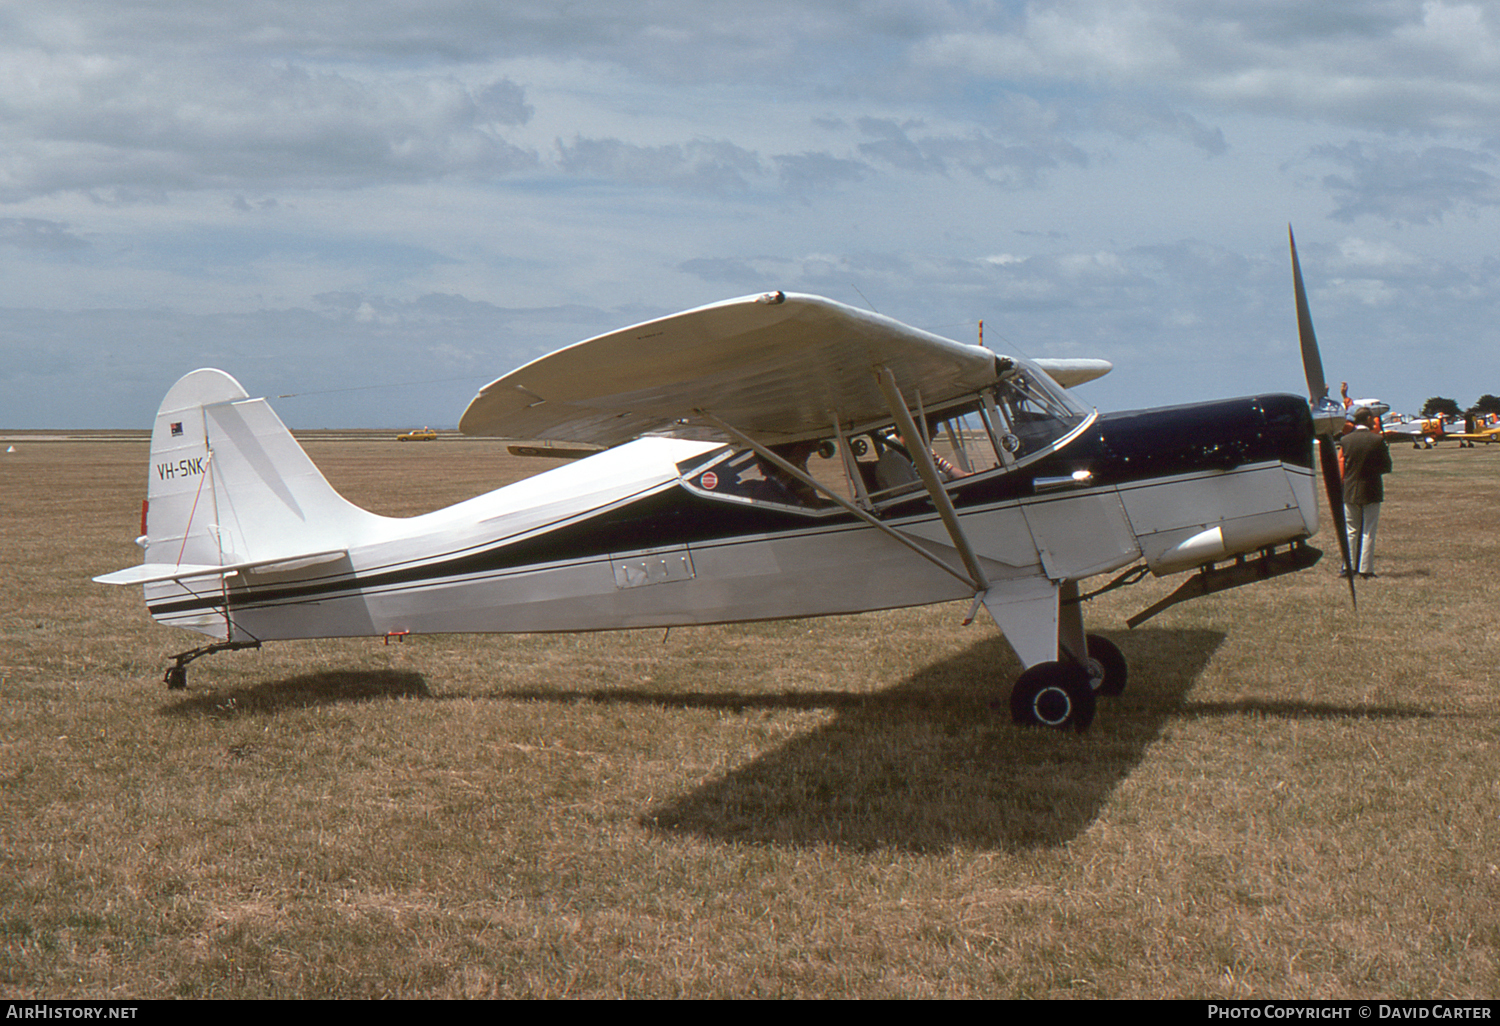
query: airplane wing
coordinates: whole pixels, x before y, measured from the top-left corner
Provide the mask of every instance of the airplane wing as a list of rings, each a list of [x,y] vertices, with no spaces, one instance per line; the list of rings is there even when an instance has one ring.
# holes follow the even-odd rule
[[[843,423],[876,421],[890,414],[873,369],[882,364],[891,370],[908,400],[930,408],[995,382],[1000,366],[994,352],[931,334],[883,316],[815,296],[776,292],[724,301],[595,337],[542,357],[485,386],[469,405],[458,425],[464,434],[612,446],[650,432],[706,440],[730,440],[694,414],[699,409],[770,443],[826,436],[834,412]]]
[[[1490,430],[1470,432],[1465,431],[1459,432],[1446,432],[1440,435],[1434,435],[1435,440],[1444,441],[1479,442],[1492,443],[1500,439],[1500,432],[1492,429]]]

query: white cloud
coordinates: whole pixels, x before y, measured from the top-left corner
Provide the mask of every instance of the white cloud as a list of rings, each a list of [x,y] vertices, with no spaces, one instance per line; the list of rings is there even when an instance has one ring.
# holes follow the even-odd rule
[[[12,246],[20,249],[56,253],[75,252],[89,248],[89,243],[71,232],[66,225],[34,218],[0,218],[0,245]]]
[[[1007,83],[1034,81],[1076,84],[1096,90],[1125,91],[1141,86],[1178,104],[1207,102],[1223,111],[1236,109],[1299,118],[1316,117],[1358,128],[1491,131],[1500,110],[1500,37],[1493,13],[1477,4],[1410,0],[1332,0],[1314,5],[1273,0],[1218,0],[1211,2],[1144,3],[1115,0],[1057,0],[1028,4],[1014,22],[997,27],[981,25],[928,38],[913,49],[915,61],[954,73],[964,69]]]
[[[750,188],[750,179],[763,176],[765,169],[759,156],[724,141],[693,140],[687,143],[661,146],[639,146],[616,139],[585,139],[576,137],[570,141],[558,140],[559,165],[564,174],[654,187],[685,188],[717,194],[741,192]]]
[[[1373,240],[1357,237],[1342,239],[1338,244],[1338,249],[1348,266],[1383,268],[1407,268],[1417,262],[1415,257],[1389,240]]]
[[[506,142],[503,130],[530,117],[521,86],[501,78],[471,88],[447,75],[409,75],[369,78],[293,64],[177,65],[164,69],[136,59],[79,60],[29,54],[7,67],[0,89],[7,115],[0,123],[6,155],[0,169],[0,200],[12,202],[63,190],[160,196],[171,191],[253,185],[268,188],[349,187],[392,179],[423,180],[450,174],[493,176],[533,167],[538,157]]]
[[[1341,173],[1324,176],[1323,185],[1339,204],[1331,216],[1346,223],[1368,215],[1397,224],[1423,224],[1437,222],[1458,211],[1471,211],[1500,204],[1500,180],[1489,170],[1498,164],[1493,154],[1451,146],[1429,146],[1421,150],[1354,142],[1341,146],[1316,146],[1310,155],[1344,169]]]

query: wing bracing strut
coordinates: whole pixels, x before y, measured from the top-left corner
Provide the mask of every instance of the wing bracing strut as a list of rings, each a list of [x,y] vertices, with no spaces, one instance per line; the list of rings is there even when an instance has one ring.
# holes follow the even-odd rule
[[[959,522],[956,512],[939,476],[924,435],[918,430],[905,403],[900,394],[893,373],[885,366],[878,366],[876,370],[877,378],[898,428],[904,438],[911,440],[907,447],[912,456],[915,467],[957,550],[976,589],[981,592],[988,591],[989,582]]]

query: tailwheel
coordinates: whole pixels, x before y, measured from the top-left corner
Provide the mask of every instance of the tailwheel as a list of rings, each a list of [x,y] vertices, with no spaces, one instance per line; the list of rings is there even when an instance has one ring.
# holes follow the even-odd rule
[[[1010,703],[1014,721],[1019,725],[1048,727],[1060,730],[1071,729],[1081,733],[1087,730],[1094,718],[1096,702],[1088,674],[1082,667],[1070,662],[1046,662],[1034,666],[1022,673],[1013,686]]]
[[[1116,645],[1104,637],[1090,634],[1086,637],[1087,659],[1085,667],[1092,690],[1107,696],[1117,696],[1123,693],[1126,686],[1128,673],[1126,661]]]
[[[201,647],[172,656],[175,664],[167,668],[163,679],[169,690],[181,690],[187,688],[187,665],[199,657],[223,651],[259,648],[262,644],[258,639],[249,641],[232,641],[220,642]]]

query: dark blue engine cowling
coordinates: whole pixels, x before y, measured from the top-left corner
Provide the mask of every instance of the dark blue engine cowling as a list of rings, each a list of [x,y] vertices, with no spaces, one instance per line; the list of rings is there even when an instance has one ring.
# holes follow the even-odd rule
[[[1064,449],[1066,459],[1086,461],[1097,483],[1108,484],[1213,469],[1222,469],[1275,460],[1310,469],[1313,465],[1311,417],[1306,399],[1293,395],[1275,394],[1101,415],[1084,438]]]

